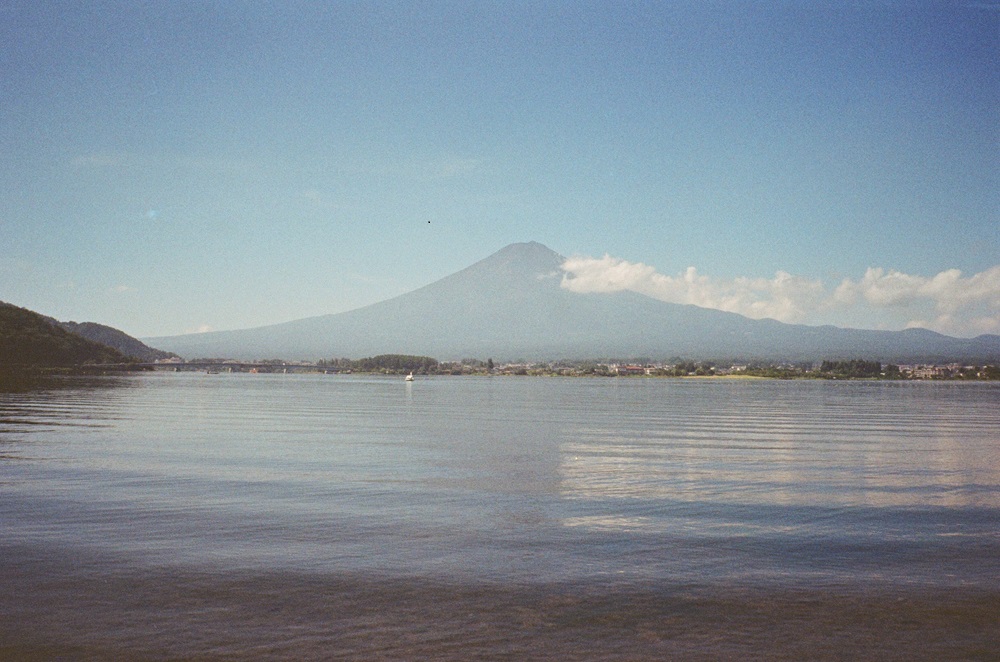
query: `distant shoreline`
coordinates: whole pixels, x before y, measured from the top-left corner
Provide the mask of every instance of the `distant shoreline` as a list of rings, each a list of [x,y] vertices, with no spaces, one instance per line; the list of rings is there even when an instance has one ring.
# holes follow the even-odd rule
[[[470,372],[456,374],[448,372],[426,373],[414,373],[417,378],[481,377],[504,378],[539,378],[657,380],[712,381],[824,381],[878,382],[969,383],[1000,381],[997,377],[903,378],[853,377],[836,377],[809,375],[787,376],[752,374],[686,375],[641,375],[567,374],[543,371],[533,371],[525,373],[501,372],[492,373]],[[373,377],[402,378],[407,372],[351,371],[336,372],[302,368],[297,365],[297,369],[259,372],[192,369],[143,369],[73,368],[18,371],[13,372],[0,370],[0,392],[13,392],[43,387],[63,378],[128,376],[143,373],[184,372],[189,373],[205,373],[214,375],[241,374],[284,374]]]

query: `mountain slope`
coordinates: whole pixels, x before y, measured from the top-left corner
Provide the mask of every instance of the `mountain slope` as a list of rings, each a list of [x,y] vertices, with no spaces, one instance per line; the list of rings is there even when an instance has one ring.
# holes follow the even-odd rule
[[[0,302],[0,370],[45,367],[68,367],[90,363],[120,363],[129,360],[123,354],[107,346],[88,340],[52,324],[47,318],[35,312],[6,303]]]
[[[173,356],[171,353],[159,350],[147,345],[118,329],[108,326],[92,322],[77,323],[73,322],[59,322],[53,319],[51,322],[72,333],[94,342],[113,348],[125,355],[143,362],[151,362]]]
[[[946,358],[1000,357],[1000,336],[985,336],[975,339],[956,339],[924,330],[893,332],[788,325],[772,320],[752,320],[736,314],[687,305],[669,304],[632,292],[581,294],[560,288],[562,257],[539,243],[513,244],[465,269],[415,291],[356,310],[251,329],[149,339],[149,343],[186,357],[289,358],[360,357],[383,353],[402,353],[442,358],[491,357],[502,360],[647,356],[656,357],[722,358],[727,357],[801,359],[865,357],[886,360],[926,360]]]

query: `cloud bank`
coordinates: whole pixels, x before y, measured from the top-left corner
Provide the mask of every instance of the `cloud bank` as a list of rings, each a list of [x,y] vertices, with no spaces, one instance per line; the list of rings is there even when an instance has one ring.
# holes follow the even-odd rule
[[[884,329],[922,327],[950,335],[973,336],[983,333],[1000,333],[1000,264],[967,278],[957,269],[947,270],[929,278],[880,268],[869,268],[861,279],[846,278],[835,287],[814,279],[779,271],[771,278],[748,278],[720,279],[701,274],[693,266],[674,276],[661,274],[653,267],[605,255],[601,258],[573,256],[563,263],[562,288],[579,293],[596,292],[634,291],[666,302],[695,305],[737,313],[752,318],[770,318],[789,323],[826,324]]]

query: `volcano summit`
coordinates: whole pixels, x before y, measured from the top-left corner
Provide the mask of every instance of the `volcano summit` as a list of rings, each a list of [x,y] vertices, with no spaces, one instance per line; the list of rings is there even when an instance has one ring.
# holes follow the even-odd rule
[[[953,338],[926,330],[878,331],[787,324],[768,319],[755,320],[734,313],[660,301],[635,292],[577,293],[562,287],[564,257],[537,242],[512,244],[465,269],[409,293],[351,311],[249,329],[144,339],[147,343],[188,358],[205,357],[314,359],[396,353],[433,356],[444,359],[487,356],[502,360],[583,359],[605,357],[666,357],[807,360],[860,357],[901,362],[940,360],[994,360],[1000,356],[1000,336],[986,335],[970,339]]]

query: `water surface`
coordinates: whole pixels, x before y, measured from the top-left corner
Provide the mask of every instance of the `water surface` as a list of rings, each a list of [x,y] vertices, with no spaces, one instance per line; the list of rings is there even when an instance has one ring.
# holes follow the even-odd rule
[[[65,379],[56,387],[0,395],[0,548],[5,564],[0,590],[0,657],[184,658],[519,659],[794,658],[991,659],[1000,651],[1000,390],[984,383],[838,382],[654,379],[430,378],[414,382],[361,376],[158,373],[125,377]]]

